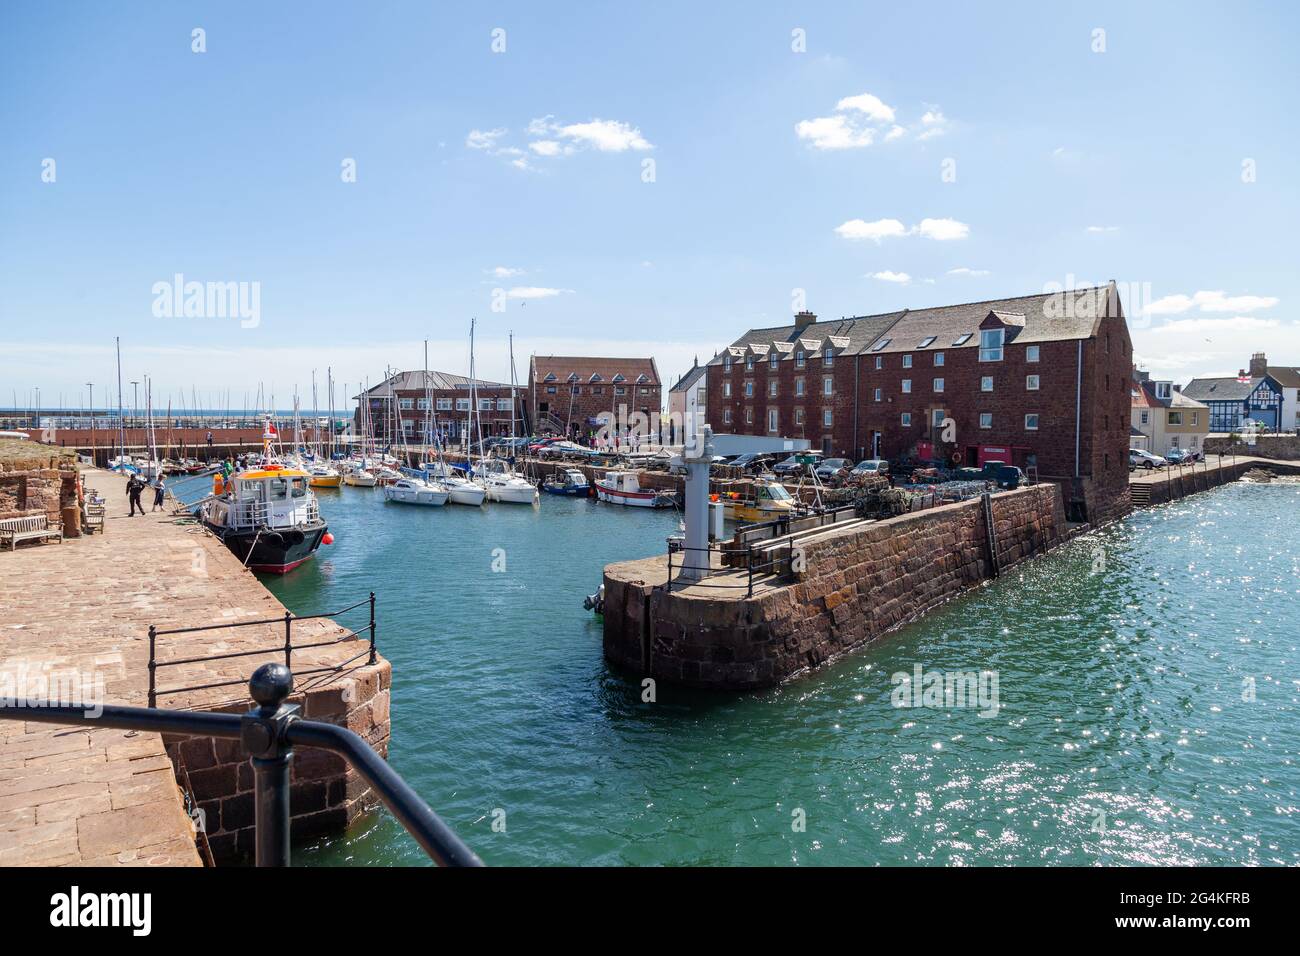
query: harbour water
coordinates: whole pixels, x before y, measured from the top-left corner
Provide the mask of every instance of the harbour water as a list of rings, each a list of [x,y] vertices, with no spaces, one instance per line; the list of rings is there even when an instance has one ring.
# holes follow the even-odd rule
[[[328,611],[378,592],[381,651],[394,663],[391,763],[490,864],[1300,864],[1300,685],[1297,681],[1300,543],[1291,532],[1300,503],[1300,486],[1235,484],[1141,513],[1024,565],[870,648],[794,684],[745,696],[696,694],[660,686],[655,703],[644,703],[635,676],[609,671],[601,656],[600,624],[580,606],[608,562],[661,552],[678,514],[614,507],[585,500],[544,498],[542,506],[426,509],[385,504],[382,494],[351,488],[321,492],[321,507],[338,541],[301,569],[264,583],[298,614]],[[423,864],[428,860],[394,820],[379,811],[344,834],[295,851],[299,863]],[[998,707],[897,708],[895,673],[996,671]]]

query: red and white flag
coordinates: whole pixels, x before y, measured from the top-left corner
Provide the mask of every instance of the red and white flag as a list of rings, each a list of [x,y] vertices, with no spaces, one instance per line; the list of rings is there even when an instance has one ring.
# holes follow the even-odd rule
[[[263,436],[264,440],[272,440],[276,438],[278,433],[273,423],[269,419],[266,423]]]

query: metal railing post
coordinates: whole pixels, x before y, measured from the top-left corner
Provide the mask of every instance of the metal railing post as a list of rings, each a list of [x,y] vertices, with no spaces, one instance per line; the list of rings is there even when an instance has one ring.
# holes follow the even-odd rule
[[[374,666],[377,662],[376,641],[376,631],[375,596],[374,592],[369,592],[369,607],[370,647],[369,664]]]
[[[288,725],[297,719],[299,707],[283,703],[293,688],[293,677],[287,666],[276,664],[264,664],[256,670],[249,682],[250,695],[259,706],[246,713],[242,718],[241,741],[253,765],[256,837],[256,866],[261,867],[284,867],[290,865],[290,768],[293,751],[287,740]]]
[[[156,707],[156,626],[151,624],[149,628],[149,650],[148,673],[148,705],[151,709]]]
[[[747,550],[747,597],[752,597],[753,591],[753,547],[750,543]]]
[[[287,609],[284,614],[285,636],[284,648],[285,660],[285,668],[291,668],[291,623],[292,617],[290,612]]]

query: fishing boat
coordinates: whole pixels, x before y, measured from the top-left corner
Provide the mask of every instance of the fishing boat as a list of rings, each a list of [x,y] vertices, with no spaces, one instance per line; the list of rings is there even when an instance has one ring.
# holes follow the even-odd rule
[[[339,488],[343,481],[342,475],[334,468],[322,462],[316,462],[306,466],[309,476],[309,485],[314,487]]]
[[[797,510],[797,502],[784,485],[776,481],[758,479],[750,483],[753,491],[743,492],[735,491],[719,493],[711,496],[711,500],[722,501],[724,508],[724,516],[729,520],[745,522],[762,522],[788,516]]]
[[[590,493],[591,487],[584,473],[577,469],[570,468],[557,471],[542,482],[541,490],[554,495],[587,497]]]
[[[383,491],[386,501],[399,503],[432,506],[442,506],[447,503],[449,496],[448,490],[439,484],[412,477],[403,476],[384,486]]]
[[[215,535],[250,569],[273,573],[286,573],[310,558],[322,543],[331,544],[333,539],[320,515],[317,501],[309,485],[309,475],[304,470],[267,465],[231,475],[227,480],[214,475],[214,493],[199,506],[198,515],[201,522]]]
[[[628,470],[613,470],[607,472],[595,481],[595,488],[599,500],[626,506],[657,508],[675,506],[676,496],[667,492],[651,489],[642,489],[639,484],[638,472]]]

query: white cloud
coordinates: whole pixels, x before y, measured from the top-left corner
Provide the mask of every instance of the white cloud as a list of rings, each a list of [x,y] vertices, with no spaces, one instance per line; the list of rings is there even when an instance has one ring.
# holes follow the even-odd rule
[[[509,278],[525,274],[525,270],[516,268],[502,266],[498,266],[488,271],[496,278],[501,279]]]
[[[539,155],[546,156],[555,156],[560,154],[562,150],[561,144],[553,140],[541,140],[529,143],[529,148]]]
[[[1154,335],[1166,334],[1181,335],[1230,335],[1256,333],[1278,328],[1281,324],[1280,320],[1249,316],[1236,316],[1229,318],[1198,318],[1175,319],[1150,328],[1148,332]]]
[[[588,122],[557,127],[555,132],[564,137],[570,138],[582,144],[592,146],[602,152],[622,152],[629,149],[648,150],[654,148],[642,135],[640,129],[623,122],[611,120],[594,119]]]
[[[982,277],[990,274],[989,270],[979,270],[966,267],[958,267],[953,269],[948,270],[947,274],[954,276]]]
[[[1107,226],[1091,225],[1086,228],[1086,232],[1090,234],[1100,234],[1111,233],[1119,231],[1120,227],[1116,226]]]
[[[870,239],[878,243],[884,239],[913,235],[939,241],[965,239],[969,233],[969,225],[950,218],[935,219],[926,218],[919,225],[909,229],[898,219],[882,219],[870,222],[859,219],[848,220],[835,228],[836,234],[845,239],[856,240]]]
[[[864,114],[873,121],[880,123],[895,123],[895,110],[882,102],[879,98],[869,93],[863,93],[855,96],[845,97],[838,101],[835,107],[837,111],[853,110]]]
[[[487,131],[474,129],[469,132],[466,139],[466,146],[473,149],[482,150],[489,150],[495,148],[497,140],[509,131],[505,128],[498,128]]]
[[[907,230],[903,223],[896,219],[884,219],[868,222],[861,219],[854,219],[845,222],[835,229],[836,234],[843,238],[853,240],[861,240],[868,239],[879,242],[885,238],[889,238],[907,235]]]
[[[796,137],[821,150],[838,150],[868,147],[881,138],[885,142],[893,142],[906,136],[909,130],[916,133],[918,139],[923,140],[945,133],[949,126],[948,120],[937,106],[928,106],[918,122],[909,127],[898,120],[897,111],[872,93],[863,93],[842,98],[836,103],[834,115],[801,120],[795,124]]]
[[[927,218],[922,220],[917,231],[922,237],[941,241],[957,240],[966,238],[969,233],[969,225],[950,218],[934,219]]]
[[[832,116],[800,121],[795,127],[797,136],[801,139],[811,140],[814,147],[822,150],[856,148],[870,145],[874,141],[875,130],[869,128],[855,128],[845,116]]]
[[[1199,290],[1191,296],[1183,294],[1176,294],[1163,297],[1151,303],[1143,310],[1144,314],[1153,315],[1181,314],[1197,307],[1204,312],[1249,312],[1270,308],[1279,302],[1279,298],[1249,295],[1228,296],[1221,290]]]
[[[567,289],[540,287],[513,287],[506,292],[509,299],[536,299],[553,297],[568,293],[574,293],[573,289]]]
[[[881,281],[899,284],[906,284],[910,282],[911,278],[907,273],[888,271],[880,271],[882,272],[869,273],[868,277]]]

